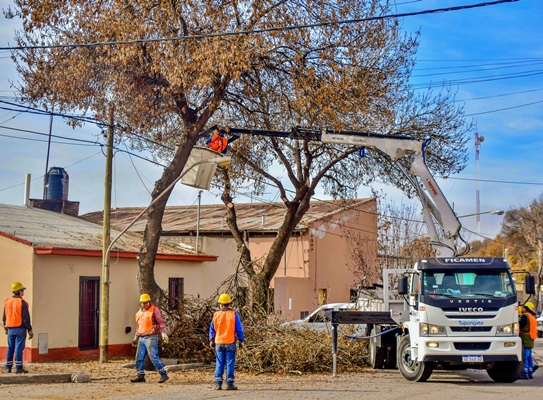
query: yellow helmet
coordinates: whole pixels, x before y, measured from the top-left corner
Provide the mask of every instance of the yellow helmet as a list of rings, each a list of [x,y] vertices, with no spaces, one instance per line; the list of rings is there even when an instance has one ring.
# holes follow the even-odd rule
[[[535,307],[533,303],[531,302],[527,302],[524,304],[524,308],[525,307],[528,309],[533,313],[535,312]]]
[[[141,294],[140,298],[140,302],[149,302],[151,300],[149,294],[143,293],[145,294]]]
[[[218,301],[219,304],[230,304],[232,301],[231,297],[228,294],[224,293],[219,296]]]
[[[11,287],[11,291],[13,292],[17,292],[21,290],[25,290],[26,288],[21,284],[23,283],[18,282],[14,282]]]

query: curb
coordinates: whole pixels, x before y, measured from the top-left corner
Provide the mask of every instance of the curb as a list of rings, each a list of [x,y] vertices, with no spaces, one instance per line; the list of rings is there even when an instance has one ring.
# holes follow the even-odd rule
[[[63,374],[24,374],[26,375],[18,374],[2,374],[0,377],[0,384],[24,384],[57,383],[68,383],[72,382],[72,375],[77,375],[70,373]]]

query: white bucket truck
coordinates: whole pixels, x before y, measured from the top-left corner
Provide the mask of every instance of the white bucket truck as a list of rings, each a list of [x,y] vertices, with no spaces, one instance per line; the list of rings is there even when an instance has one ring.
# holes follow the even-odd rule
[[[427,380],[435,369],[486,369],[490,377],[496,382],[515,382],[521,371],[522,349],[519,333],[517,296],[508,261],[502,258],[463,257],[470,249],[466,242],[464,253],[459,254],[457,240],[463,241],[460,235],[461,224],[425,164],[424,151],[430,140],[422,142],[408,137],[351,132],[334,132],[322,131],[321,142],[376,148],[387,154],[413,185],[422,204],[422,214],[428,229],[431,244],[438,257],[421,259],[409,270],[384,270],[383,283],[383,311],[337,311],[332,313],[334,348],[334,356],[337,349],[337,326],[344,323],[367,324],[367,332],[370,337],[370,363],[373,368],[398,368],[406,380],[423,382]],[[390,277],[399,272],[402,276],[398,281],[397,294],[404,297],[399,300],[390,300]],[[535,294],[535,286],[533,276],[526,275],[526,293]],[[410,163],[409,171],[402,166],[401,159]],[[371,309],[380,309],[373,302]]]

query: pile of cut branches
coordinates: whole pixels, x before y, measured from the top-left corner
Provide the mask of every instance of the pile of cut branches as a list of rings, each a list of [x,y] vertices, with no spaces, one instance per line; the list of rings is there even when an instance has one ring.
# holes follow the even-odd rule
[[[159,354],[161,358],[177,358],[181,363],[200,362],[211,362],[215,360],[215,356],[213,351],[209,346],[209,328],[213,313],[216,309],[216,304],[210,300],[188,298],[180,302],[176,309],[167,309],[164,314],[170,333],[169,344],[161,343]]]
[[[242,351],[237,352],[236,368],[244,371],[258,374],[267,372],[274,373],[297,373],[320,372],[331,372],[333,367],[332,348],[332,339],[331,334],[324,332],[317,332],[307,329],[281,328],[277,322],[270,318],[267,323],[245,326],[246,340],[247,344]],[[368,350],[368,339],[358,340],[341,335],[338,340],[337,359],[337,365],[338,371],[351,371],[359,369],[367,364]]]
[[[287,373],[332,372],[332,343],[331,334],[324,332],[317,332],[307,329],[298,330],[280,327],[282,320],[273,316],[265,316],[261,313],[252,314],[245,307],[240,314],[245,316],[243,323],[247,345],[237,354],[236,369],[251,373]],[[213,300],[189,299],[183,301],[176,312],[170,311],[167,316],[171,334],[169,343],[161,345],[160,356],[166,358],[175,358],[182,362],[214,362],[215,358],[213,350],[209,346],[209,328],[213,313],[217,308]],[[358,369],[367,364],[368,348],[368,341],[348,338],[341,334],[338,341],[337,366],[339,371],[350,371]]]

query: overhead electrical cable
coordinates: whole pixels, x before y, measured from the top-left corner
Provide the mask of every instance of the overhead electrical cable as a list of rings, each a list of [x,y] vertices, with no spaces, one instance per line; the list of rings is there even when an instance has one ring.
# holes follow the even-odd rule
[[[490,6],[506,3],[518,2],[520,0],[497,0],[474,4],[410,12],[362,18],[315,23],[281,27],[275,27],[249,30],[181,36],[163,38],[130,40],[122,41],[112,41],[88,43],[59,44],[55,45],[16,46],[12,47],[0,47],[0,51],[5,50],[47,49],[87,47],[127,45],[147,43],[175,41],[234,36],[293,30],[360,23],[363,22],[376,21],[393,18],[401,18],[427,14],[450,12]]]
[[[539,101],[523,104],[522,105],[512,106],[504,108],[492,110],[476,113],[465,114],[464,116],[474,116],[486,114],[503,111],[514,109],[518,108],[525,107],[536,104],[543,103],[543,99]]]

